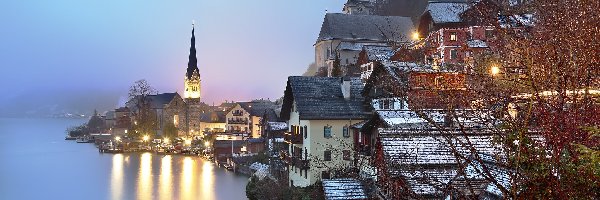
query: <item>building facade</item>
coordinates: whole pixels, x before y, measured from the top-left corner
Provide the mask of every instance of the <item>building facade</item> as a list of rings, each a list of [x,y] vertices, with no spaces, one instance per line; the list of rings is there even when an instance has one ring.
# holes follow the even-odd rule
[[[203,108],[203,104],[201,101],[201,84],[200,73],[197,64],[195,41],[194,29],[193,27],[192,32],[190,51],[187,69],[184,79],[184,96],[187,107],[185,117],[185,130],[187,135],[198,135],[202,133],[200,125],[200,116],[202,113]]]

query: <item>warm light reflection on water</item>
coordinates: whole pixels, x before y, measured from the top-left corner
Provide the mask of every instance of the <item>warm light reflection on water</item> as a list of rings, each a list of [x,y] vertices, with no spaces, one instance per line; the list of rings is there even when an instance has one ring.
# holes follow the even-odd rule
[[[137,188],[138,186],[137,192],[138,190],[137,198],[140,199],[144,200],[148,199],[152,199],[153,194],[152,185],[153,178],[152,171],[152,154],[150,153],[143,153],[141,156],[140,162],[139,175],[139,180],[137,181],[138,185]]]
[[[165,155],[161,160],[160,180],[159,183],[159,199],[163,200],[167,200],[172,199],[171,192],[172,194],[172,173],[171,169],[172,163],[172,156],[170,155]]]
[[[123,185],[123,155],[121,154],[115,154],[112,159],[111,183],[111,191],[112,197],[111,199],[115,200],[119,199],[123,199],[122,195]]]
[[[214,163],[194,156],[164,155],[158,155],[150,153],[132,153],[130,154],[116,154],[112,155],[112,167],[110,183],[110,198],[114,200],[127,199],[153,199],[168,200],[172,199],[189,200],[193,200],[200,199],[204,200],[219,199],[244,199],[245,194],[244,189],[248,178],[243,176],[236,175],[221,168],[216,167]]]
[[[214,174],[213,167],[212,163],[208,162],[204,162],[202,166],[202,175],[201,177],[202,179],[200,191],[214,191],[213,184],[214,186]],[[214,193],[210,192],[202,192],[201,195],[202,199],[213,199],[215,198]]]
[[[180,198],[185,200],[192,199],[196,199],[195,196],[195,181],[197,177],[196,178],[195,169],[195,163],[193,159],[189,157],[185,157],[183,160],[182,171],[181,184],[180,182],[181,192]]]

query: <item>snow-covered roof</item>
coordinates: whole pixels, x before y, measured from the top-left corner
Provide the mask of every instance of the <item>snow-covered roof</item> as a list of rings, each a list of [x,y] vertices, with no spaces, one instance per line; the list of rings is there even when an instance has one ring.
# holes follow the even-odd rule
[[[269,130],[273,131],[277,131],[286,130],[288,129],[287,123],[285,122],[268,122],[268,124]]]
[[[394,128],[403,128],[407,129],[412,128],[418,128],[433,127],[433,123],[440,124],[444,123],[447,114],[442,110],[424,110],[420,111],[421,116],[416,111],[410,110],[378,110],[376,113],[382,121],[386,123],[387,127]],[[452,120],[457,121],[462,125],[466,127],[489,127],[493,126],[494,119],[484,110],[454,110]]]
[[[253,175],[257,177],[261,180],[265,178],[270,176],[269,167],[269,165],[256,162],[255,162],[251,164],[249,168],[253,170],[255,170],[255,172]]]
[[[488,48],[488,46],[486,42],[481,40],[471,40],[467,41],[467,44],[469,48]]]
[[[398,174],[398,166],[403,165],[436,165],[457,164],[456,158],[449,144],[451,143],[455,146],[456,151],[464,155],[469,155],[473,153],[480,153],[493,154],[500,151],[492,142],[493,138],[492,135],[477,135],[473,134],[465,137],[458,135],[463,133],[458,133],[453,137],[447,135],[435,134],[437,131],[433,130],[420,132],[416,131],[402,130],[379,128],[380,140],[384,155],[389,165],[396,166],[388,169],[391,174]],[[470,142],[477,152],[471,152],[466,139]]]
[[[510,178],[508,170],[501,168],[496,165],[496,161],[492,156],[485,154],[479,154],[480,157],[483,163],[480,162],[475,159],[471,159],[471,163],[465,168],[465,178],[472,180],[486,180],[487,174],[484,173],[483,169],[483,165],[485,165],[489,171],[494,180],[503,187],[509,189],[511,185]],[[485,188],[485,191],[502,198],[503,194],[496,184],[489,182]]]
[[[414,31],[414,26],[410,17],[392,16],[362,15],[355,15],[339,13],[326,13],[317,42],[336,39],[345,40],[354,40],[382,42],[391,41],[400,42],[407,41],[412,31]]]
[[[427,8],[426,7],[426,12],[429,12],[431,16],[434,23],[454,23],[461,22],[460,14],[464,12],[470,7],[468,3],[462,2],[430,2]]]
[[[367,199],[368,197],[365,191],[362,183],[355,179],[349,178],[339,178],[337,179],[323,179],[322,184],[325,194],[325,198],[329,200],[338,199]]]
[[[521,27],[530,27],[535,25],[535,19],[533,14],[522,14],[520,15],[502,15],[498,17],[498,19],[499,23],[502,28]]]

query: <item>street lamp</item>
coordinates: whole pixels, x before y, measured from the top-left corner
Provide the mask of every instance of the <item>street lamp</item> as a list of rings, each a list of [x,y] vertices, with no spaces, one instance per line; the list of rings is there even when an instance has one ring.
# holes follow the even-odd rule
[[[419,40],[420,38],[420,37],[419,33],[415,31],[416,32],[413,32],[412,36],[413,40]]]
[[[143,137],[143,141],[146,142],[148,141],[149,137],[148,135],[144,135]]]
[[[116,136],[115,139],[115,140],[119,142],[121,140],[120,136]]]
[[[164,139],[164,143],[169,143],[169,138],[165,137]]]
[[[204,144],[206,146],[204,147],[209,147],[210,145],[211,144],[207,141],[206,140]]]
[[[500,68],[498,66],[494,65],[490,68],[490,72],[492,76],[495,76],[500,73]]]

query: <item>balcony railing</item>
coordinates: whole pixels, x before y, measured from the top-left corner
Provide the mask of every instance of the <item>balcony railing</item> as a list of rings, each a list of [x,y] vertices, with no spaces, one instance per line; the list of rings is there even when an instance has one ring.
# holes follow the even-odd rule
[[[280,157],[283,162],[289,166],[293,166],[302,169],[309,169],[309,166],[310,160],[301,159],[299,156],[291,156],[289,153],[289,152],[282,150],[280,153]]]
[[[243,112],[233,112],[232,115],[235,116],[242,116],[243,114]]]
[[[292,132],[288,132],[284,134],[284,139],[287,143],[294,144],[303,144],[303,138],[302,134],[296,134]]]
[[[227,121],[229,124],[248,124],[248,120],[243,119],[245,120],[230,119]]]

